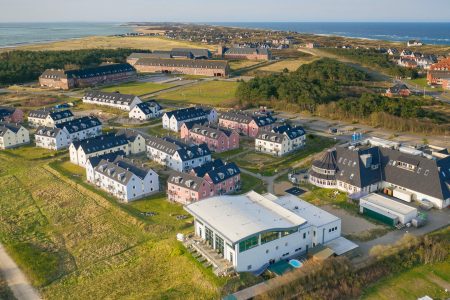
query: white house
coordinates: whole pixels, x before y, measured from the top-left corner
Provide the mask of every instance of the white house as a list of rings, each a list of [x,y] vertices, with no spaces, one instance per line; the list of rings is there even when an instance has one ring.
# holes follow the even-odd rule
[[[158,117],[162,114],[162,108],[156,101],[152,100],[153,101],[143,102],[136,105],[130,110],[129,114],[129,118],[143,121]]]
[[[299,126],[295,127],[291,127],[290,125],[284,125],[282,126],[274,127],[271,132],[264,131],[260,131],[257,135],[255,139],[255,148],[257,152],[261,152],[277,156],[282,156],[299,149],[305,145],[306,140],[306,136],[305,132],[303,128]]]
[[[66,122],[58,124],[53,128],[41,126],[36,130],[35,137],[36,145],[39,147],[55,150],[66,148],[74,141],[80,141],[88,138],[97,136],[102,133],[102,124],[98,118],[86,116]]]
[[[131,111],[137,104],[142,103],[141,99],[135,95],[125,94],[121,94],[116,92],[88,91],[82,99],[83,103],[98,105],[107,106],[127,111]]]
[[[73,120],[75,118],[73,114],[70,110],[63,110],[57,111],[59,110],[45,109],[40,109],[38,110],[30,111],[28,117],[28,124],[32,127],[37,127],[41,126],[50,127],[54,127],[58,124],[69,121]]]
[[[26,128],[19,124],[7,123],[0,123],[0,149],[5,149],[17,147],[26,144],[30,143],[29,132]]]
[[[91,157],[93,157],[115,152],[119,151],[123,151],[126,155],[130,155],[130,146],[128,140],[123,136],[117,136],[113,134],[107,134],[95,137],[83,140],[84,141],[77,141],[72,143],[69,148],[70,160],[73,163],[82,167],[86,167],[87,160]]]
[[[133,154],[138,154],[146,152],[146,141],[142,134],[135,130],[129,129],[121,129],[123,130],[119,130],[116,134],[118,136],[123,136],[128,140],[130,148],[130,153]]]
[[[237,196],[216,196],[188,204],[185,208],[194,218],[194,225],[195,235],[204,240],[239,272],[244,272],[260,270],[280,260],[288,259],[307,253],[311,248],[340,238],[341,232],[341,219],[319,208],[292,195],[277,197],[271,194],[261,195],[252,191],[246,194]]]
[[[153,137],[147,137],[147,154],[148,158],[160,164],[168,167],[179,172],[185,172],[189,171],[193,168],[200,166],[207,162],[211,161],[211,152],[205,144],[189,146],[179,141],[167,137],[163,138]]]
[[[109,162],[113,162],[116,158],[120,156],[123,157],[127,154],[123,151],[116,151],[118,152],[107,153],[109,154],[104,154],[99,156],[95,156],[88,158],[85,165],[87,181],[91,183],[94,183],[95,176],[94,171],[95,167],[97,167],[102,160],[108,161]]]
[[[188,108],[180,109],[168,112],[165,113],[162,118],[163,128],[176,132],[180,131],[181,127],[184,123],[189,122],[200,120],[206,120],[209,122],[213,123],[217,122],[218,118],[217,112],[214,108],[194,107],[190,107]]]
[[[128,202],[153,194],[159,191],[159,175],[151,169],[146,168],[142,165],[139,165],[132,160],[127,159],[123,157],[118,157],[113,161],[103,160],[94,168],[94,181],[95,185],[123,201]]]

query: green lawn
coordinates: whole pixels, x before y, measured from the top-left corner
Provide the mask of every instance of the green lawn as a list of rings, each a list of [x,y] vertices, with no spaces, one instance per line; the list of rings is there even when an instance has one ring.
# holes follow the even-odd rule
[[[413,86],[423,90],[423,88],[428,91],[443,91],[443,89],[439,87],[437,88],[432,88],[428,85],[427,80],[426,78],[416,78],[418,79],[405,80],[405,81]]]
[[[155,92],[169,88],[173,86],[173,84],[158,83],[148,82],[131,82],[122,84],[111,86],[101,89],[107,92],[113,92],[118,91],[124,94],[132,94],[140,96],[143,95]]]
[[[449,284],[450,280],[450,261],[431,265],[423,265],[398,274],[393,274],[381,280],[372,286],[368,287],[365,291],[362,299],[372,300],[397,299],[414,300],[427,295],[434,299],[446,299],[450,296],[450,292],[445,292],[443,287],[439,285],[436,281],[443,281]]]
[[[157,126],[149,127],[147,131],[148,133],[152,135],[161,137],[164,136],[170,135],[172,136],[177,134],[174,132],[163,128],[163,125],[159,125]]]
[[[259,193],[262,193],[266,192],[266,188],[263,181],[247,174],[241,173],[241,180],[242,184],[241,191],[237,194],[241,194],[246,193],[253,190]]]
[[[219,107],[227,107],[231,106],[237,102],[235,95],[238,84],[237,82],[219,81],[212,80],[214,81],[207,81],[181,88],[173,91],[169,91],[166,93],[162,93],[157,96],[158,100],[163,101],[179,102],[214,106]]]
[[[116,199],[84,182],[80,175],[83,171],[64,160],[58,162],[54,158],[31,160],[24,156],[7,155],[3,151],[0,155],[0,230],[0,241],[37,288],[45,299],[116,299],[120,298],[135,299],[214,299],[219,297],[221,288],[227,280],[215,278],[211,272],[195,262],[175,238],[177,232],[191,231],[191,219],[177,220],[175,215],[186,214],[181,206],[169,203],[161,194],[129,204],[119,204]],[[158,213],[153,217],[142,216],[141,211]]]
[[[358,214],[358,205],[350,202],[348,202],[348,198],[346,193],[339,191],[335,189],[329,189],[321,188],[314,186],[310,184],[306,184],[305,186],[309,191],[301,196],[301,198],[317,206],[328,205],[335,205],[341,208],[351,212],[354,214]]]
[[[234,159],[237,164],[241,167],[253,172],[259,173],[265,176],[271,176],[282,170],[291,168],[310,155],[320,152],[334,145],[335,141],[329,138],[318,136],[308,135],[307,138],[306,144],[302,149],[298,150],[293,153],[283,157],[277,157],[267,154],[252,152],[247,153]]]

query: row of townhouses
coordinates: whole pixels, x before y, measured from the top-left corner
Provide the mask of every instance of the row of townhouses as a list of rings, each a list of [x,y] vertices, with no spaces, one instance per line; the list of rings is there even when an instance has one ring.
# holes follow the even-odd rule
[[[58,150],[66,148],[74,141],[80,141],[88,138],[97,136],[102,133],[102,124],[98,118],[88,116],[57,124],[55,127],[48,127],[42,126],[38,127],[35,133],[35,138],[36,146],[43,148],[54,150]]]
[[[187,204],[217,195],[230,194],[238,191],[241,187],[240,170],[235,163],[229,163],[225,164],[222,160],[216,158],[216,160],[208,162],[200,166],[193,168],[190,173],[174,172],[170,175],[167,184],[167,193],[169,200],[183,204]]]
[[[239,148],[239,134],[234,130],[230,130],[214,126],[215,125],[207,124],[203,125],[199,124],[192,124],[192,127],[189,123],[185,123],[181,128],[180,134],[182,139],[184,139],[187,143],[191,143],[200,144],[205,143],[211,151],[219,153]]]
[[[275,127],[269,132],[264,131],[260,131],[257,135],[255,139],[255,148],[257,152],[261,152],[269,154],[276,156],[283,156],[299,149],[305,145],[306,141],[306,136],[305,132],[303,128],[299,126],[293,127],[289,125],[284,125]]]
[[[270,131],[274,125],[276,119],[269,115],[251,115],[242,113],[230,112],[220,113],[219,120],[219,126],[232,130],[234,130],[243,135],[252,137],[256,137],[260,131]]]
[[[375,138],[371,138],[361,142],[356,142],[337,147],[329,151],[319,160],[314,161],[309,174],[310,183],[323,188],[335,188],[352,194],[376,192],[385,188],[393,189],[395,194],[399,194],[404,201],[428,201],[438,208],[448,207],[450,203],[450,156],[446,149],[437,148],[433,146],[420,149],[404,146],[398,143]]]
[[[37,127],[41,126],[53,128],[58,124],[70,121],[75,118],[74,114],[69,110],[59,110],[47,109],[43,108],[45,109],[40,109],[29,112],[28,119],[28,123],[30,127]]]
[[[134,95],[128,94],[122,94],[118,92],[88,91],[82,99],[83,103],[105,106],[107,106],[126,111],[131,111],[137,104],[142,103],[142,100],[138,97]]]
[[[162,107],[155,101],[153,100],[145,102],[142,102],[136,105],[130,110],[129,114],[129,118],[142,121],[146,121],[161,116],[162,112]]]
[[[214,108],[196,107],[190,107],[188,108],[180,109],[168,112],[163,115],[162,120],[163,128],[169,130],[176,132],[179,132],[181,128],[184,123],[189,122],[205,120],[208,122],[213,123],[217,122],[217,112]]]
[[[179,172],[185,172],[189,171],[193,168],[200,166],[207,162],[211,161],[211,153],[206,144],[196,145],[190,146],[172,138],[168,137],[161,138],[152,136],[147,138],[147,154],[148,158],[160,164]]]

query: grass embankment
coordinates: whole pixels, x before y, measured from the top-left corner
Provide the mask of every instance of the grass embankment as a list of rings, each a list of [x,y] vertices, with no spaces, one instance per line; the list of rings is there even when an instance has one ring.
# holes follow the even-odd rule
[[[434,299],[447,299],[450,294],[445,292],[446,287],[448,289],[450,285],[450,261],[440,263],[420,266],[398,274],[394,274],[386,277],[374,285],[368,288],[361,299],[373,300],[394,299],[417,299],[426,295],[427,295]]]
[[[31,160],[26,158],[38,149],[18,150],[13,156],[0,153],[0,217],[2,221],[0,228],[0,241],[46,299],[124,298],[171,299],[177,298],[194,299],[210,299],[219,297],[219,286],[225,282],[214,278],[210,270],[200,268],[175,240],[176,233],[188,230],[190,225],[184,220],[177,220],[175,215],[185,214],[180,206],[168,203],[161,195],[136,202],[130,205],[118,204],[116,200],[83,182],[82,171],[65,163],[55,162],[51,164],[57,171],[47,166],[54,158]],[[141,210],[156,212],[154,218],[141,215]]]
[[[236,194],[241,194],[246,193],[253,190],[259,193],[263,193],[267,192],[267,189],[263,181],[250,175],[243,173],[241,173],[241,179],[242,185],[241,190]]]
[[[329,138],[318,136],[308,135],[305,146],[301,149],[296,151],[295,152],[284,157],[275,157],[268,154],[250,152],[235,158],[235,162],[241,167],[253,172],[266,176],[271,176],[283,170],[288,169],[293,167],[310,155],[320,152],[334,145],[335,141]]]
[[[102,91],[109,92],[115,92],[117,91],[123,94],[131,94],[139,96],[144,95],[163,90],[169,88],[173,86],[173,84],[156,83],[150,82],[131,82],[117,85],[107,87],[102,89]]]
[[[211,80],[213,81],[207,81],[181,88],[173,91],[169,91],[166,93],[162,93],[157,96],[157,99],[161,101],[188,103],[194,104],[209,105],[217,107],[230,107],[237,103],[235,95],[238,84],[237,82]]]
[[[13,294],[6,281],[3,277],[1,273],[0,276],[0,299],[5,300],[16,300],[16,299]]]
[[[173,40],[160,37],[119,37],[97,36],[54,42],[31,45],[21,46],[13,48],[0,49],[0,51],[10,51],[11,49],[24,50],[33,50],[37,51],[42,50],[67,50],[90,49],[111,49],[126,48],[150,50],[170,50],[173,48],[185,47],[198,48],[204,48],[215,49],[215,47],[210,45],[197,44],[184,41]]]

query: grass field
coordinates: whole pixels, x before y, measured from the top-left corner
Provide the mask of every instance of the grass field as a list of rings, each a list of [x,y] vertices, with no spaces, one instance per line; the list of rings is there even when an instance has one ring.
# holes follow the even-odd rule
[[[308,156],[322,151],[327,148],[331,147],[335,142],[329,138],[318,136],[308,136],[307,138],[306,145],[301,149],[281,158],[266,154],[253,152],[246,153],[234,159],[239,166],[255,173],[259,173],[265,176],[271,176],[284,169],[287,169],[293,167]]]
[[[427,80],[426,78],[416,78],[418,79],[405,80],[406,82],[415,87],[418,89],[424,89],[427,91],[435,91],[435,92],[439,91],[443,91],[442,87],[432,88],[428,85]]]
[[[119,204],[113,199],[93,188],[87,188],[80,177],[74,177],[69,174],[80,174],[81,170],[63,162],[59,163],[60,174],[46,166],[54,159],[27,160],[28,156],[41,158],[41,154],[31,155],[34,149],[27,149],[16,156],[0,153],[0,219],[0,239],[14,259],[46,299],[102,299],[106,298],[149,299],[210,299],[219,297],[219,289],[226,281],[214,277],[210,270],[200,267],[175,239],[175,233],[188,231],[191,225],[185,221],[176,220],[175,215],[185,214],[180,206],[169,203],[161,196],[145,199],[129,205]],[[140,211],[154,211],[158,214],[152,218],[141,216]]]
[[[228,62],[231,70],[234,71],[241,69],[250,67],[261,63],[261,61],[249,60],[233,60]]]
[[[312,57],[301,57],[303,58],[287,59],[281,60],[272,64],[256,69],[256,71],[275,72],[281,72],[285,69],[287,69],[290,71],[294,71],[298,69],[301,65],[306,64],[313,62],[316,58]]]
[[[210,105],[218,107],[224,107],[231,106],[236,103],[235,95],[238,84],[237,82],[221,81],[207,81],[178,89],[174,91],[170,91],[166,93],[162,93],[157,96],[158,100],[167,101],[189,103],[205,105]]]
[[[448,299],[450,296],[449,292],[446,293],[442,284],[450,285],[450,261],[442,263],[420,266],[399,274],[393,274],[383,279],[374,285],[366,289],[362,299],[371,300],[397,299],[414,300],[427,295],[434,299]]]
[[[116,85],[108,87],[102,89],[102,91],[109,92],[113,92],[118,91],[124,94],[133,94],[139,96],[151,93],[169,88],[174,85],[168,84],[148,82],[130,82],[125,84]]]
[[[160,37],[118,37],[96,36],[84,38],[60,41],[56,42],[44,43],[32,45],[21,46],[13,48],[0,49],[0,51],[10,51],[11,49],[30,50],[66,50],[89,49],[104,49],[127,48],[154,50],[170,50],[176,47],[181,47],[204,48],[215,49],[215,46],[198,44],[168,39]]]
[[[263,181],[259,179],[244,173],[241,173],[241,180],[242,184],[241,191],[237,194],[241,194],[246,193],[252,190],[257,191],[255,192],[262,193],[267,192],[267,190],[265,186]]]

